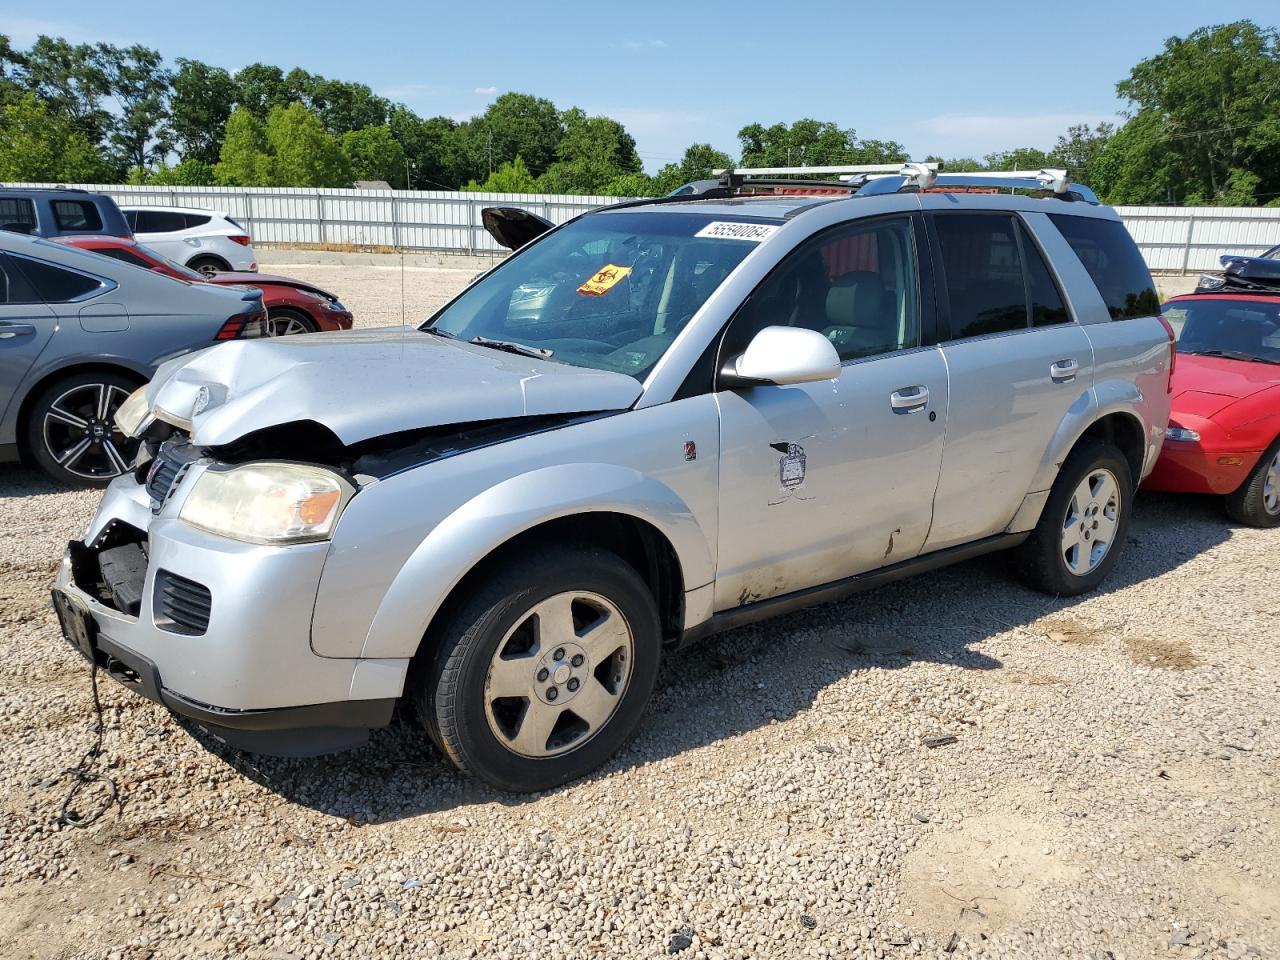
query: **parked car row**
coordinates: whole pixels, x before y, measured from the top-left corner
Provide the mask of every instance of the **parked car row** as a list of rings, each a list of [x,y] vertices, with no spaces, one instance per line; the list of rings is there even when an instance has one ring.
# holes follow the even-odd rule
[[[77,190],[0,189],[0,460],[29,459],[61,482],[101,485],[130,468],[138,443],[120,432],[113,419],[122,402],[167,359],[226,340],[350,329],[353,316],[333,294],[299,280],[258,274],[249,235],[225,214],[176,208],[120,208],[108,197]]]

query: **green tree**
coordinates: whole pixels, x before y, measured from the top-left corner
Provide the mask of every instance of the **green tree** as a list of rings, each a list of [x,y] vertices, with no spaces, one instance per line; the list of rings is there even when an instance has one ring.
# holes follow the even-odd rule
[[[3,108],[3,122],[0,126],[0,180],[19,182],[94,182],[102,179],[103,170],[96,148],[70,118],[54,110],[32,93],[27,93],[19,99]]]
[[[715,170],[733,167],[733,162],[729,155],[715,149],[707,143],[689,145],[680,162],[667,164],[661,168],[650,184],[650,188],[654,195],[664,195],[689,182],[711,178]]]
[[[391,105],[385,98],[375,95],[369,87],[363,84],[318,78],[311,89],[309,105],[318,114],[326,128],[335,136],[370,127],[380,127],[387,124]]]
[[[167,127],[168,113],[168,100],[173,74],[163,66],[162,57],[158,51],[136,44],[125,49],[101,43],[97,47],[97,55],[108,82],[108,89],[118,108],[111,125],[109,140],[113,152],[124,169],[134,166],[146,168],[169,153],[172,146],[171,135]]]
[[[989,153],[984,159],[984,169],[995,171],[1008,171],[1012,170],[1029,171],[1037,171],[1051,166],[1048,153],[1033,147],[1021,147],[1014,149]]]
[[[545,192],[575,194],[593,194],[602,192],[613,179],[630,174],[641,174],[642,166],[633,139],[618,121],[603,116],[589,117],[580,108],[572,108],[563,114],[564,134],[557,148],[559,158],[539,179],[539,188]]]
[[[267,185],[270,180],[270,158],[267,153],[266,127],[248,107],[238,107],[228,118],[220,151],[220,158],[214,169],[215,181],[222,185],[252,186]]]
[[[318,116],[299,102],[273,108],[266,123],[266,136],[271,185],[303,187],[334,187],[349,186],[352,180],[347,161],[340,144],[324,127]]]
[[[472,180],[462,189],[470,191],[522,194],[530,194],[538,192],[536,179],[532,175],[522,157],[517,155],[514,160],[505,163],[482,183]]]
[[[74,45],[65,40],[41,35],[23,57],[23,61],[16,73],[23,87],[32,92],[55,113],[67,117],[94,147],[102,142],[111,123],[111,115],[101,104],[110,91],[109,81],[94,47],[88,44]]]
[[[501,95],[478,117],[460,124],[455,132],[457,147],[465,168],[462,172],[467,178],[481,179],[518,154],[522,156],[531,172],[536,176],[542,174],[557,158],[557,149],[564,134],[564,126],[559,112],[551,101],[525,94],[509,92]]]
[[[284,105],[291,100],[289,87],[280,68],[276,66],[258,63],[247,66],[236,72],[233,78],[236,86],[235,100],[237,105],[246,109],[259,119],[265,121],[273,107]]]
[[[231,113],[237,92],[236,84],[227,70],[194,60],[179,58],[172,83],[173,88],[170,104],[170,123],[176,148],[184,160],[191,159],[212,164],[218,160],[226,123]]]
[[[1139,202],[1148,191],[1139,188],[1133,175],[1138,156],[1147,159],[1155,148],[1171,156],[1158,168],[1173,199],[1195,202],[1239,202],[1246,183],[1253,184],[1254,200],[1280,193],[1280,36],[1274,28],[1262,28],[1248,20],[1201,28],[1184,37],[1169,37],[1160,53],[1137,64],[1126,79],[1117,84],[1117,92],[1129,102],[1131,119],[1114,139],[1136,155],[1122,161],[1112,158],[1122,175],[1110,187],[1110,198],[1119,202]],[[1129,126],[1137,124],[1137,130],[1121,139]],[[1256,181],[1236,173],[1250,173]]]
[[[406,173],[406,159],[404,149],[394,137],[389,126],[367,126],[361,129],[346,132],[341,139],[341,147],[346,159],[351,178],[355,180],[385,180],[394,187],[404,188]]]
[[[456,132],[458,124],[448,117],[439,116],[423,120],[404,105],[397,105],[391,109],[388,125],[393,136],[403,149],[409,166],[407,187],[411,189],[450,189],[465,181],[463,174],[464,163],[460,154],[460,146]]]
[[[144,183],[169,186],[200,186],[213,185],[217,183],[213,164],[196,158],[185,158],[173,167],[163,164],[145,175]]]
[[[1050,166],[1065,168],[1073,181],[1092,186],[1097,162],[1108,142],[1115,132],[1115,124],[1102,122],[1092,128],[1084,123],[1071,126],[1064,135],[1060,136],[1048,158]]]
[[[859,140],[854,129],[843,129],[832,123],[806,118],[792,124],[778,123],[765,127],[757,123],[743,127],[738,134],[741,147],[741,167],[812,166],[889,163],[909,159],[903,146],[895,141]]]
[[[0,107],[20,101],[24,91],[20,80],[26,59],[21,52],[14,49],[8,36],[0,34]]]
[[[647,197],[659,195],[654,186],[654,179],[641,172],[637,173],[626,173],[616,176],[603,184],[598,193],[605,196],[620,197]]]

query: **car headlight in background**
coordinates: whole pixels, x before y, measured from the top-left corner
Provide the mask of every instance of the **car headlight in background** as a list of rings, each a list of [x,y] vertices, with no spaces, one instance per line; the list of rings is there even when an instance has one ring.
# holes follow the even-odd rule
[[[135,437],[150,412],[146,397],[146,384],[136,390],[120,405],[115,414],[115,421],[120,430],[128,437]]]
[[[1198,432],[1175,424],[1171,424],[1167,427],[1165,436],[1167,440],[1182,441],[1198,441],[1202,438]]]
[[[200,474],[180,509],[180,518],[203,530],[245,542],[269,544],[301,543],[327,539],[332,533],[338,517],[355,490],[345,478],[325,468],[296,464],[264,462],[235,467],[212,467]]]

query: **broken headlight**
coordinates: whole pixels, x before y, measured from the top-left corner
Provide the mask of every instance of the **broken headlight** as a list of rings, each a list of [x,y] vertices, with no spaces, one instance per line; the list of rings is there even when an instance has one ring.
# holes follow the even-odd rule
[[[126,437],[135,437],[150,412],[146,397],[146,385],[135,390],[117,409],[115,416],[115,423]]]
[[[339,474],[325,468],[296,464],[260,462],[236,467],[214,466],[200,474],[180,510],[180,518],[198,528],[234,539],[253,543],[276,544],[310,542],[329,538],[343,508],[355,491],[349,482]]]

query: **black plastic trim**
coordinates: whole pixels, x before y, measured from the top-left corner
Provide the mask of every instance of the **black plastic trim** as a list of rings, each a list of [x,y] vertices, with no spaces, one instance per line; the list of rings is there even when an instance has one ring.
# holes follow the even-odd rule
[[[1021,544],[1030,536],[1031,531],[1012,534],[1001,534],[937,551],[862,574],[736,607],[715,614],[708,620],[686,631],[678,645],[683,646],[711,635],[812,606],[839,601],[905,578]]]

